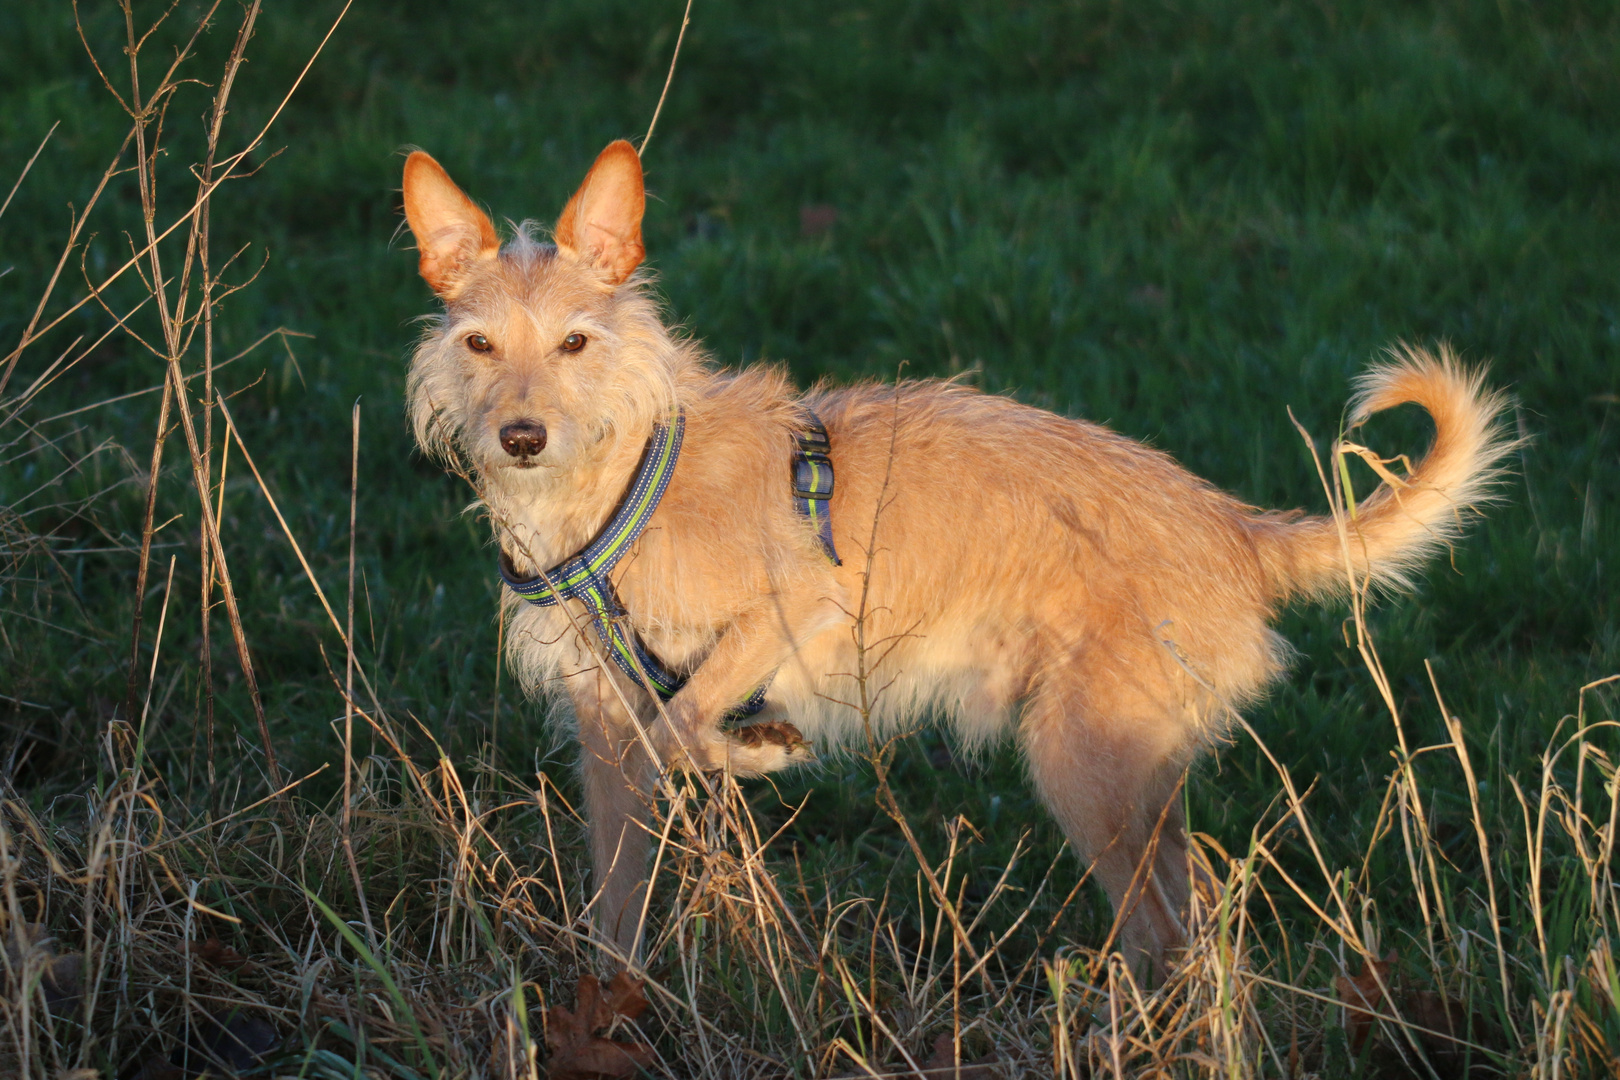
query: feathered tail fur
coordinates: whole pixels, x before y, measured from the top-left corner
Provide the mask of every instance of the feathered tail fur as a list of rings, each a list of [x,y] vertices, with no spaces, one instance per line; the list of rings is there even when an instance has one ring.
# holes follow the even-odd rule
[[[1505,458],[1517,449],[1520,441],[1509,437],[1501,422],[1508,398],[1484,387],[1484,371],[1466,369],[1448,347],[1442,345],[1437,354],[1405,344],[1392,350],[1390,362],[1377,364],[1358,378],[1350,415],[1352,428],[1378,412],[1409,403],[1421,405],[1434,419],[1437,434],[1429,451],[1397,486],[1386,481],[1350,515],[1285,520],[1267,515],[1255,521],[1262,558],[1279,599],[1324,597],[1349,591],[1352,583],[1387,589],[1409,588],[1422,565],[1461,533],[1467,508],[1495,501]]]

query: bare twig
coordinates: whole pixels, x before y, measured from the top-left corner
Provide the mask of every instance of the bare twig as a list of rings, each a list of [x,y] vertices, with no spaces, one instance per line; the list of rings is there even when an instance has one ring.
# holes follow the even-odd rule
[[[354,632],[357,501],[361,416],[360,402],[356,400],[352,414],[351,484],[349,516],[349,536],[346,629],[344,633],[345,657],[345,681],[344,690],[345,708],[343,741],[344,767],[341,820],[341,839],[371,947],[377,950],[378,940],[371,918],[362,879],[354,853],[352,833],[353,789],[353,685],[355,666]]]
[[[39,156],[61,122],[56,120],[47,132],[41,142],[22,169],[4,201],[0,203],[0,216],[3,216],[10,203]]]
[[[644,158],[646,149],[654,130],[672,82],[685,33],[690,21],[690,13],[693,0],[687,0],[676,42],[661,93],[647,131],[638,148],[638,156]]]
[[[132,622],[129,668],[127,679],[124,717],[131,721],[135,714],[135,699],[144,602],[154,529],[154,517],[163,450],[166,439],[172,388],[167,378],[163,385],[163,391],[149,469],[135,592],[135,609]]]

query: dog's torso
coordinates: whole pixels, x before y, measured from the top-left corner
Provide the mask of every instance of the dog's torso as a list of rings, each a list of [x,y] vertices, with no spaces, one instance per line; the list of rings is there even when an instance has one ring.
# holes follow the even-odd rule
[[[1247,700],[1277,671],[1280,645],[1264,627],[1275,600],[1246,524],[1257,516],[1162,455],[1101,428],[941,381],[822,389],[797,400],[774,371],[703,375],[682,388],[687,434],[674,479],[646,531],[614,577],[632,627],[654,654],[675,671],[694,671],[743,613],[808,582],[826,599],[824,617],[796,630],[791,655],[770,680],[767,705],[826,747],[863,734],[863,711],[881,731],[930,713],[948,717],[963,743],[977,747],[1006,729],[1043,666],[1085,660],[1095,677],[1135,682],[1153,699],[1174,682],[1189,725],[1205,724],[1218,714],[1209,690],[1228,700]],[[803,401],[828,425],[837,480],[830,511],[843,566],[833,567],[790,502],[791,439]],[[535,686],[595,665],[561,611],[512,603],[509,641],[518,667]],[[542,501],[523,515],[535,536],[556,531],[559,509]],[[635,465],[623,454],[610,490],[623,495]],[[615,505],[597,491],[590,514],[599,529]],[[581,548],[591,535],[576,526],[568,542]],[[553,560],[573,553],[550,546]]]

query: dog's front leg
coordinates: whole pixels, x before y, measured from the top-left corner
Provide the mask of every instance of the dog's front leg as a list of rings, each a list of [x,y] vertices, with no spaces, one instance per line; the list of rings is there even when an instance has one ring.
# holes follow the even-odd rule
[[[706,770],[728,768],[740,776],[758,775],[814,761],[813,750],[796,728],[786,722],[756,723],[730,735],[719,730],[722,717],[739,705],[791,658],[799,645],[839,619],[841,611],[823,582],[810,587],[768,595],[732,622],[708,656],[666,707],[672,731],[661,727],[660,753],[671,761],[683,758]]]
[[[624,962],[637,963],[650,846],[648,828],[657,771],[635,721],[608,680],[615,677],[597,669],[580,673],[569,680],[581,746],[581,768],[587,823],[594,876],[593,921],[602,936]],[[634,702],[644,697],[639,691],[629,690],[625,697]]]

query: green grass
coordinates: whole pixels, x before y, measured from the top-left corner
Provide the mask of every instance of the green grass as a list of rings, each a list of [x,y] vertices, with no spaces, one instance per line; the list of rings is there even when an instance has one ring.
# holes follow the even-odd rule
[[[1326,508],[1288,409],[1322,442],[1333,436],[1352,376],[1393,340],[1450,341],[1514,394],[1527,445],[1507,496],[1409,596],[1381,603],[1371,621],[1414,747],[1445,740],[1423,661],[1466,726],[1493,843],[1511,848],[1523,831],[1509,778],[1532,785],[1543,750],[1583,684],[1620,670],[1620,124],[1620,11],[1606,3],[1357,2],[739,4],[700,0],[648,159],[647,248],[670,311],[725,364],[785,360],[799,381],[967,373],[982,388],[1110,424],[1259,506]],[[417,458],[401,415],[405,355],[431,299],[398,232],[401,148],[428,148],[497,219],[552,218],[603,143],[646,130],[679,23],[679,4],[357,3],[273,130],[258,175],[225,188],[213,207],[218,252],[252,244],[231,279],[258,278],[222,306],[218,352],[229,356],[278,326],[312,336],[268,343],[220,376],[249,447],[329,593],[341,596],[347,549],[349,406],[363,402],[359,527],[361,658],[390,710],[417,718],[457,762],[479,754],[497,707],[495,577],[482,526],[459,512],[470,493]],[[99,734],[124,692],[135,558],[105,553],[26,559],[0,605],[0,719],[17,794],[39,808],[97,777]],[[61,124],[0,222],[0,341],[8,350],[28,320],[66,234],[66,204],[81,205],[128,127],[79,47],[65,3],[0,9],[0,186],[8,186],[53,122]],[[1299,609],[1281,621],[1298,662],[1251,722],[1297,779],[1319,781],[1310,802],[1331,866],[1360,866],[1391,765],[1394,733],[1335,609]],[[223,502],[229,555],[279,754],[299,775],[332,759],[340,705],[316,643],[340,666],[342,652],[241,460],[234,456]],[[40,495],[27,495],[66,460],[25,441],[0,454],[0,500],[60,550],[129,544],[140,532],[138,484],[103,494],[83,514],[52,508],[135,475],[150,452],[157,397],[149,394],[42,428],[75,458],[108,438],[118,444]],[[168,446],[157,537],[148,643],[170,553],[179,557],[147,751],[179,798],[203,800],[197,636],[197,514],[178,436]],[[785,839],[845,896],[872,895],[912,872],[899,831],[876,809],[870,768],[840,761],[750,796],[768,826],[804,802]],[[1036,845],[1016,880],[1032,887],[1060,843],[1007,749],[957,771],[942,739],[925,734],[902,750],[894,785],[932,852],[943,846],[943,818],[961,812],[987,833],[973,863],[998,868],[1024,826]],[[1242,735],[1198,769],[1189,795],[1192,826],[1240,851],[1278,785],[1260,750]],[[260,124],[327,29],[335,3],[269,7],[234,98],[231,131]],[[221,617],[214,636],[220,809],[261,796],[253,722]],[[32,420],[160,382],[161,361],[117,335],[29,406]],[[520,778],[541,767],[569,790],[568,759],[504,682],[494,761]],[[1476,862],[1467,791],[1453,768],[1422,758],[1433,835],[1465,872]],[[138,191],[129,175],[114,180],[84,258],[92,271],[113,264],[139,220]],[[160,165],[179,200],[209,90],[187,87],[169,110],[174,152]],[[100,334],[107,319],[87,310],[23,355],[12,395],[80,333]],[[1411,416],[1377,420],[1366,440],[1385,450],[1418,451],[1428,431]],[[86,9],[90,41],[118,71],[122,16],[99,4]],[[1096,945],[1107,925],[1095,902],[1063,924],[1066,936]],[[208,78],[231,42],[229,24],[207,37],[197,73]],[[813,203],[837,208],[830,230],[801,236],[799,210]],[[1390,926],[1415,929],[1412,901],[1396,890],[1380,913]],[[1594,719],[1616,719],[1613,693],[1588,695]],[[1594,744],[1620,755],[1611,729]],[[1373,867],[1398,885],[1405,867]]]

